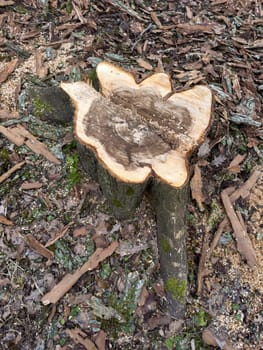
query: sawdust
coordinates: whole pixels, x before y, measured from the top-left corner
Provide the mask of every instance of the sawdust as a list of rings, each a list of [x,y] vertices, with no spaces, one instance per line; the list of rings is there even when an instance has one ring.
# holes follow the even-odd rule
[[[30,57],[23,61],[21,60],[15,70],[4,83],[0,85],[0,106],[3,106],[11,111],[17,110],[18,100],[18,96],[20,91],[21,81],[25,81],[24,80],[25,75],[30,74],[36,75],[36,64],[35,55],[36,49],[31,47],[33,45],[25,45],[21,44],[21,48],[27,52],[31,53]],[[46,51],[48,48],[46,41],[42,35],[39,39],[39,45],[45,45],[44,50],[42,47],[41,52],[44,58],[43,64],[45,65],[47,69],[48,75],[57,75],[61,70],[65,71],[65,67],[67,66],[72,54],[71,47],[72,49],[72,44],[68,43],[64,43],[57,49],[52,48],[54,57],[50,60],[46,59]],[[0,62],[0,70],[5,66],[6,62]]]

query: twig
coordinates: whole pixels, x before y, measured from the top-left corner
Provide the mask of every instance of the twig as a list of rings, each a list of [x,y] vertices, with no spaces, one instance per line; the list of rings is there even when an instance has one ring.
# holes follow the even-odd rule
[[[231,203],[233,203],[241,196],[242,198],[246,198],[250,191],[256,183],[258,179],[262,172],[256,169],[255,169],[251,175],[245,183],[243,184],[235,191],[230,195],[230,199]],[[220,239],[221,235],[224,231],[225,228],[229,222],[228,218],[224,218],[224,220],[220,223],[212,242],[208,253],[207,258],[208,260],[211,256],[213,251],[217,245]]]
[[[19,163],[18,163],[10,169],[7,172],[0,176],[0,183],[4,182],[7,178],[11,176],[11,174],[12,174],[22,167],[22,166],[27,162],[23,161]]]
[[[139,37],[132,46],[131,50],[133,53],[133,51],[136,46],[141,40],[144,34],[152,28],[153,24],[151,22],[139,35]]]
[[[44,305],[47,305],[51,303],[55,303],[66,294],[68,290],[70,290],[73,285],[77,282],[82,275],[88,271],[95,269],[101,261],[105,260],[108,256],[112,255],[115,250],[116,250],[118,246],[118,242],[114,240],[106,249],[98,248],[96,250],[90,257],[86,263],[72,274],[65,275],[63,279],[49,292],[43,296],[41,300]]]
[[[205,274],[205,265],[209,260],[213,252],[219,241],[221,236],[229,222],[228,218],[226,216],[220,223],[209,248],[207,244],[204,237],[204,242],[200,259],[198,271],[197,282],[197,294],[200,295],[202,287],[202,281]],[[232,205],[239,197],[246,198],[249,193],[249,191],[256,183],[258,179],[261,174],[261,171],[255,169],[247,181],[236,190],[234,191],[230,188],[226,189],[227,194]],[[239,217],[241,227],[245,232],[245,224],[242,217]],[[256,257],[252,254],[253,257],[252,262],[254,262]],[[236,214],[239,215],[239,213]]]
[[[45,245],[46,248],[55,243],[56,241],[64,236],[68,230],[74,223],[73,221],[72,221],[61,230],[58,231],[53,238],[49,239],[47,243]]]
[[[252,267],[256,265],[257,264],[256,259],[255,253],[251,242],[249,236],[248,236],[246,231],[243,227],[238,218],[231,203],[231,201],[228,195],[226,190],[224,190],[221,194],[221,198],[225,208],[228,217],[231,223],[233,230],[233,232],[237,242],[237,247],[239,251],[246,259],[250,267]]]

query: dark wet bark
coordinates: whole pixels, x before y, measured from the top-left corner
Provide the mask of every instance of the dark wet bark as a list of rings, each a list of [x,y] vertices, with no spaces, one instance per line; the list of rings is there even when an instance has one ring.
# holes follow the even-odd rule
[[[158,181],[154,180],[149,189],[150,201],[155,211],[157,219],[157,234],[161,276],[163,279],[168,302],[168,309],[171,316],[180,319],[184,317],[187,291],[187,270],[186,241],[185,218],[186,206],[188,199],[188,186],[181,189],[175,189]]]
[[[125,183],[118,181],[113,177],[109,173],[97,160],[93,152],[79,143],[78,147],[81,157],[80,157],[84,168],[92,178],[99,182],[103,192],[110,204],[114,215],[120,219],[125,219],[131,217],[142,199],[144,192],[146,192],[156,214],[157,220],[157,236],[160,261],[160,269],[167,295],[168,306],[168,310],[171,316],[179,320],[184,317],[187,290],[187,261],[185,243],[185,218],[186,205],[188,198],[188,186],[181,189],[175,189],[154,179],[150,183],[138,184]]]
[[[86,172],[95,180],[99,183],[103,192],[105,196],[108,200],[112,209],[114,216],[119,219],[125,219],[131,217],[142,199],[146,184],[123,183],[115,179],[97,160],[93,152],[93,151],[78,143],[78,148],[80,155],[81,162]]]

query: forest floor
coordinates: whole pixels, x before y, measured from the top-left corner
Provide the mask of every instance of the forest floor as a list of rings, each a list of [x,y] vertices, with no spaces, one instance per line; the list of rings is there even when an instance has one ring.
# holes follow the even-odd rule
[[[74,1],[0,0],[0,307],[0,348],[9,350],[132,349],[250,349],[263,350],[263,233],[262,226],[263,208],[262,146],[263,58],[263,8],[260,0],[165,1],[129,0]],[[164,71],[170,75],[176,92],[200,84],[208,85],[214,94],[213,125],[202,146],[190,161],[195,180],[191,182],[192,193],[186,210],[189,287],[186,317],[182,323],[171,319],[166,311],[165,296],[159,272],[155,217],[147,201],[143,201],[132,219],[120,221],[115,219],[97,183],[88,178],[81,166],[74,139],[72,122],[56,123],[50,119],[57,117],[31,93],[36,89],[58,86],[60,81],[94,80],[96,64],[104,59],[131,71],[138,81],[155,72]],[[87,261],[92,261],[94,268],[86,273],[61,297],[52,305],[43,305],[44,296],[67,274],[72,274]],[[107,246],[119,242],[118,248],[98,264],[93,254],[98,246],[107,254]],[[222,200],[232,187],[239,193],[230,213]],[[227,220],[233,215],[241,230]],[[251,263],[251,255],[255,258],[256,264]]]

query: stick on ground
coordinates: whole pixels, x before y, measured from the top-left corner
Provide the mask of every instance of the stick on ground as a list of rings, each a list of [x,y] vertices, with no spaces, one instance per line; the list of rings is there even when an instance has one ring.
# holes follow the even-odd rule
[[[118,246],[118,242],[114,240],[106,249],[98,248],[96,250],[90,257],[86,263],[72,274],[68,274],[64,276],[64,277],[51,291],[44,295],[41,301],[45,305],[52,303],[54,304],[64,296],[79,279],[82,275],[88,271],[95,269],[101,261],[105,260],[109,256],[111,256]]]

